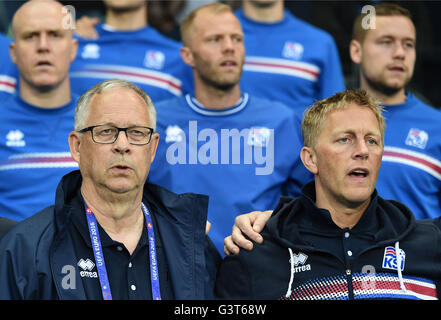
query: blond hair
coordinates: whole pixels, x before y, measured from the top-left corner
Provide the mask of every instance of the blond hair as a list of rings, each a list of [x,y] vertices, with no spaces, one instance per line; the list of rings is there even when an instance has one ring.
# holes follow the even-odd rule
[[[348,90],[335,94],[335,95],[322,100],[315,103],[305,111],[303,120],[302,121],[302,129],[303,141],[305,146],[314,148],[329,113],[335,110],[347,107],[350,105],[355,105],[369,108],[374,114],[376,116],[381,134],[382,145],[384,145],[385,120],[382,114],[383,109],[377,100],[370,96],[363,90]]]
[[[217,2],[213,2],[208,4],[201,6],[189,13],[180,25],[181,39],[184,46],[188,46],[191,41],[191,36],[194,32],[193,27],[194,29],[194,21],[196,16],[200,11],[205,10],[209,10],[209,12],[213,14],[217,14],[225,12],[230,12],[234,14],[230,5]]]
[[[402,16],[407,18],[412,21],[412,19],[410,11],[396,4],[392,3],[382,3],[373,6],[375,10],[375,16]],[[357,41],[361,43],[363,42],[368,30],[362,26],[363,18],[369,13],[360,13],[357,17],[354,22],[353,27],[352,39]]]

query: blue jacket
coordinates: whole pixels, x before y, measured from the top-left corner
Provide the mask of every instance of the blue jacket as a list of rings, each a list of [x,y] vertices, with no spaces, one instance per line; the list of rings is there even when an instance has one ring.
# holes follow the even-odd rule
[[[76,210],[85,210],[71,205],[72,201],[81,185],[81,176],[78,170],[63,177],[56,191],[55,205],[47,208],[23,221],[13,228],[0,242],[0,299],[86,299],[80,275],[76,268],[75,283],[68,286],[63,285],[67,276],[66,266],[76,266],[77,259],[68,229],[72,213]],[[208,197],[196,194],[187,194],[177,195],[159,186],[145,183],[143,201],[150,207],[155,215],[157,226],[162,238],[175,298],[180,299],[211,299],[212,295],[217,262],[220,258],[214,246],[205,234],[205,226],[207,213]]]

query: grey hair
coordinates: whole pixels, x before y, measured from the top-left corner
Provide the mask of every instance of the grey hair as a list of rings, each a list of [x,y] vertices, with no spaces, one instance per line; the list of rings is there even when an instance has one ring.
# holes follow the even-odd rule
[[[88,119],[90,111],[90,105],[92,98],[96,95],[114,88],[127,88],[132,90],[136,92],[145,102],[147,106],[150,118],[150,126],[156,131],[156,110],[152,101],[150,97],[140,88],[134,84],[130,82],[124,80],[116,79],[112,79],[101,82],[85,92],[78,100],[75,112],[74,126],[74,130],[78,131],[84,128]]]

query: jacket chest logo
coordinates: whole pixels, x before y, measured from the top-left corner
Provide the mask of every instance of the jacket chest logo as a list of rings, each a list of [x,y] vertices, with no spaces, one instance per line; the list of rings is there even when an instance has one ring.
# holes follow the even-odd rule
[[[297,60],[301,60],[302,56],[303,56],[304,48],[302,44],[296,42],[286,41],[284,45],[282,52],[282,56],[285,58]]]
[[[100,57],[100,46],[94,43],[90,43],[85,45],[81,53],[81,57],[84,59],[99,59]]]
[[[17,129],[13,130],[10,130],[6,136],[6,145],[9,147],[25,147],[26,145],[26,143],[24,139],[24,133],[21,131]]]
[[[429,137],[428,133],[426,131],[415,128],[411,128],[408,133],[406,140],[405,139],[405,144],[411,146],[416,147],[421,149],[425,149],[426,146],[428,141]]]
[[[80,269],[80,275],[83,279],[84,277],[89,278],[98,278],[98,275],[96,271],[91,271],[95,268],[95,264],[93,261],[88,258],[85,260],[81,258],[77,264]]]
[[[293,253],[290,249],[290,258],[289,263],[290,261],[292,271],[296,273],[304,271],[307,271],[311,270],[311,265],[306,263],[308,256],[300,251],[298,254]]]
[[[159,51],[151,50],[147,50],[144,58],[144,62],[143,63],[145,67],[159,70],[163,68],[165,63],[165,56],[163,52]]]
[[[397,254],[395,247],[391,246],[389,246],[385,248],[383,259],[382,267],[385,269],[398,270],[398,266],[400,266],[400,271],[404,270],[405,260],[405,252],[401,248]]]

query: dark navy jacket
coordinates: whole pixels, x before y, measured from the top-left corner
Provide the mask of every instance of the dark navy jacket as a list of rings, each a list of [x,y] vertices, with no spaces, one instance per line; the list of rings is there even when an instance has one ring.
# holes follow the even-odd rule
[[[339,299],[343,300],[356,299],[438,299],[441,295],[441,233],[435,223],[416,221],[409,209],[402,204],[395,201],[385,200],[378,196],[376,190],[372,196],[370,204],[357,224],[351,229],[338,227],[333,221],[328,210],[318,208],[315,204],[315,189],[314,182],[304,186],[302,195],[298,198],[282,198],[262,233],[264,240],[263,245],[255,244],[252,251],[241,250],[238,255],[228,257],[223,261],[217,274],[216,287],[216,296],[225,299],[279,299],[284,300],[307,299]]]
[[[76,266],[78,260],[75,254],[68,228],[73,210],[85,210],[71,205],[73,199],[81,185],[81,176],[78,170],[63,177],[56,191],[55,205],[47,208],[21,222],[0,241],[0,299],[86,299],[80,275],[76,267],[75,284],[63,285],[66,280],[67,271],[66,266]],[[159,186],[146,183],[144,189],[143,202],[147,204],[155,216],[158,229],[161,236],[170,274],[175,299],[211,299],[212,295],[217,262],[220,258],[214,246],[205,234],[205,227],[207,215],[208,197],[196,194],[187,194],[177,195]]]
[[[0,218],[0,239],[14,226],[19,222],[15,221],[14,221],[7,218],[1,217]]]

